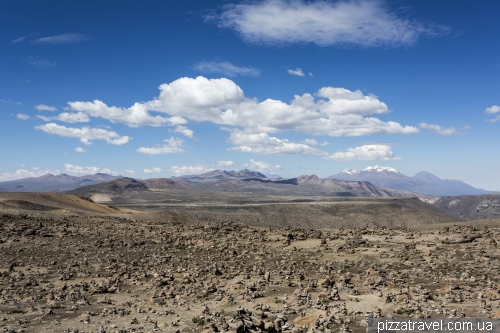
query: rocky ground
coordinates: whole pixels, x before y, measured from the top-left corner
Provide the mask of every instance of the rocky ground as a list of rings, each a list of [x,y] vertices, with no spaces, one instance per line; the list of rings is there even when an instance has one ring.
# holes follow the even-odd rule
[[[460,224],[436,230],[419,231],[400,228],[373,227],[319,230],[284,228],[257,228],[230,222],[183,225],[160,220],[152,222],[114,216],[61,216],[0,213],[0,332],[238,332],[364,332],[367,317],[500,317],[499,269],[500,265],[500,231],[498,227]]]

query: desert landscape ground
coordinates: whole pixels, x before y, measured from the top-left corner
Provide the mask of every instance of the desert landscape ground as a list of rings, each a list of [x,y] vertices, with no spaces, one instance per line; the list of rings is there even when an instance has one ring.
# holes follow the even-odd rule
[[[493,149],[500,140],[500,1],[334,0],[240,0],[126,1],[0,0],[0,126],[0,333],[402,333],[375,325],[381,321],[420,319],[427,324],[445,319],[495,324],[487,333],[500,333],[500,155]]]
[[[222,194],[206,202],[136,202],[99,204],[90,199],[61,193],[0,193],[0,326],[6,332],[101,332],[364,332],[367,318],[390,317],[433,318],[500,317],[500,299],[498,271],[500,267],[500,219],[465,221],[414,198],[383,198],[269,197],[259,202],[254,196],[240,194],[237,204]]]

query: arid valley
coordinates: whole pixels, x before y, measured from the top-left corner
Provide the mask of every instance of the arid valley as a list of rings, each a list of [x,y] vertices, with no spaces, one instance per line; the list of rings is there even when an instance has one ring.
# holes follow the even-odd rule
[[[402,333],[500,333],[500,155],[496,147],[500,141],[500,1],[412,0],[126,0],[0,0],[0,333]],[[398,322],[425,323],[414,331],[379,325]],[[434,323],[466,323],[477,323],[472,331],[466,326],[436,329]]]
[[[498,271],[500,267],[500,218],[465,220],[457,213],[440,209],[415,197],[356,197],[269,195],[195,190],[171,181],[138,181],[123,178],[76,189],[80,195],[42,192],[0,192],[0,326],[6,332],[254,332],[364,332],[368,318],[423,318],[500,317],[500,296]],[[88,197],[105,200],[97,203]]]

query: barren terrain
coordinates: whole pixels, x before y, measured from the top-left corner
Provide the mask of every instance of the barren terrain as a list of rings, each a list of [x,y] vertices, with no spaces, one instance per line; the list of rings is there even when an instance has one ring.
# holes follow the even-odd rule
[[[48,194],[11,194],[0,195],[0,326],[7,332],[285,332],[362,332],[368,317],[499,317],[500,219],[469,222],[428,223],[421,218],[433,216],[409,200],[349,203],[253,204],[233,208],[234,218],[253,208],[268,219],[285,214],[290,222],[295,214],[299,220],[309,212],[324,209],[339,223],[306,227],[288,226],[276,227],[250,226],[231,219],[223,209],[214,209],[209,222],[187,207],[145,211],[111,208],[72,196]],[[365,221],[348,225],[338,221],[359,218],[365,214]],[[405,223],[388,219],[392,214]],[[206,213],[210,208],[200,204]],[[370,223],[370,216],[379,223]],[[257,215],[244,217],[249,221]]]

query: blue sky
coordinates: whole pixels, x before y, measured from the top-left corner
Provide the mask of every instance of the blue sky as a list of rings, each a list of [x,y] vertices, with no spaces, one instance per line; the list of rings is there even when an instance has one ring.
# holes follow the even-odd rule
[[[424,170],[443,178],[459,179],[481,189],[500,190],[500,156],[498,149],[500,118],[500,39],[499,2],[433,1],[197,1],[1,1],[0,12],[0,181],[60,172],[76,175],[105,172],[140,178],[167,177],[216,169],[237,170],[245,168],[292,177],[305,173],[325,177],[349,168],[362,169],[370,165],[390,166],[409,176]]]

